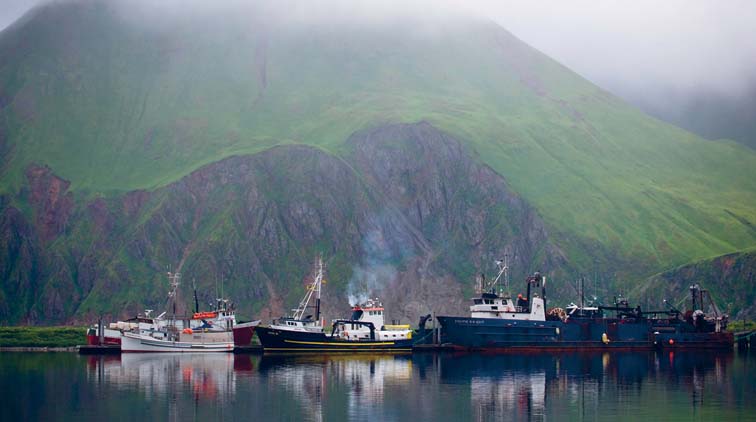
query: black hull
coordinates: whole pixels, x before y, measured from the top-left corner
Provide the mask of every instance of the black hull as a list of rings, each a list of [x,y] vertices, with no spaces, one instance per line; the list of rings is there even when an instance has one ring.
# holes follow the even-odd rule
[[[732,350],[735,343],[734,334],[729,332],[722,332],[718,333],[712,332],[708,333],[694,332],[677,332],[675,333],[662,333],[654,334],[654,342],[656,347],[660,349],[677,349],[698,350],[702,349],[713,350]]]
[[[715,349],[733,348],[732,334],[727,333],[686,332],[686,327],[682,325],[668,327],[671,331],[660,334],[651,320],[621,320],[610,318],[582,319],[571,319],[566,322],[560,321],[517,321],[498,319],[438,316],[438,320],[442,327],[442,342],[461,350],[473,350],[493,352],[551,351],[650,350],[662,348]]]
[[[255,331],[259,338],[265,353],[276,352],[313,352],[380,353],[400,353],[411,352],[413,343],[412,339],[379,341],[375,340],[348,341],[332,337],[322,332],[318,333],[282,330],[268,327],[257,327]]]

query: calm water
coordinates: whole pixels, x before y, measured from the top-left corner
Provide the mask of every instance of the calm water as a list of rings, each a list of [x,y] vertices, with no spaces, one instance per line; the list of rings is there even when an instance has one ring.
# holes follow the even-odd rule
[[[678,353],[630,353],[490,356],[486,355],[424,354],[409,356],[353,356],[277,357],[223,354],[207,355],[129,355],[106,357],[89,357],[68,353],[0,353],[0,420],[127,420],[137,422],[163,420],[187,421],[348,420],[411,420],[415,421],[462,420],[756,420],[756,354],[746,354]]]

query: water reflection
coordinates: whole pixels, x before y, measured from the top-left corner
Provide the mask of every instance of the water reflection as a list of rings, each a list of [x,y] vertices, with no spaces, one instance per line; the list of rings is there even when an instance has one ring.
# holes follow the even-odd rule
[[[536,417],[543,416],[546,392],[545,371],[528,374],[511,374],[493,379],[478,376],[471,379],[471,404],[474,420],[486,420],[488,415],[528,415]]]
[[[107,384],[118,389],[138,390],[148,399],[157,395],[165,395],[176,390],[188,392],[196,399],[216,399],[220,396],[227,397],[234,394],[236,390],[236,376],[233,370],[234,359],[232,354],[125,354],[118,356],[87,356],[90,380]]]
[[[722,398],[718,394],[727,382],[728,367],[734,359],[734,354],[722,354],[669,352],[664,354],[646,353],[562,354],[484,356],[478,355],[447,355],[439,358],[441,379],[450,383],[470,384],[471,415],[474,420],[511,419],[544,420],[547,414],[571,414],[580,418],[603,418],[618,405],[618,397],[622,400],[633,399],[645,404],[636,407],[639,416],[655,405],[664,406],[652,395],[653,390],[670,389],[688,393],[690,408],[694,414],[708,396],[716,402]]]
[[[746,419],[756,414],[755,396],[756,356],[749,355],[668,352],[660,353],[557,354],[516,355],[420,354],[409,356],[258,356],[225,354],[167,355],[131,354],[120,356],[82,357],[71,354],[0,354],[0,393],[4,399],[0,411],[0,420],[105,420],[117,415],[119,419],[150,420],[244,419],[249,420],[449,420],[658,419],[673,415],[680,419]]]
[[[346,355],[320,356],[263,356],[260,362],[260,372],[272,383],[284,389],[303,406],[314,411],[306,419],[319,421],[325,419],[326,412],[322,405],[330,394],[341,394],[344,389],[346,401],[345,413],[351,418],[356,418],[359,414],[363,417],[381,417],[385,403],[385,389],[387,385],[409,385],[412,377],[412,361],[409,356],[373,355],[350,356]]]

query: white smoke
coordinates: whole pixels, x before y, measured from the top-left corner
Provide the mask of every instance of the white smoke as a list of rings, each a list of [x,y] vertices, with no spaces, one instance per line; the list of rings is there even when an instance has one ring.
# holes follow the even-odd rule
[[[361,304],[371,297],[381,294],[396,278],[398,273],[392,262],[392,254],[390,246],[387,242],[382,231],[379,226],[369,231],[362,242],[364,257],[361,263],[352,267],[352,274],[347,289],[348,300],[351,306]]]
[[[379,295],[384,289],[388,285],[397,278],[397,271],[394,266],[387,264],[377,264],[364,266],[360,265],[354,267],[352,276],[350,280],[347,292],[350,306],[353,306],[364,303],[370,298]]]

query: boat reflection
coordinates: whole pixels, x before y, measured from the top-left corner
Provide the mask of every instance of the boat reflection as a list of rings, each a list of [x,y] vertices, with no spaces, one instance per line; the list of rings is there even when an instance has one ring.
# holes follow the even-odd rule
[[[386,385],[409,384],[413,376],[412,361],[409,356],[385,355],[359,355],[320,355],[316,356],[304,355],[266,355],[261,358],[259,369],[261,374],[270,382],[285,389],[287,393],[294,397],[305,407],[312,409],[312,420],[326,420],[323,405],[333,389],[337,390],[333,394],[346,394],[347,401],[345,411],[350,419],[357,415],[381,415],[380,407],[385,403]]]
[[[89,356],[87,362],[89,377],[96,377],[97,382],[104,383],[119,389],[140,391],[147,397],[172,393],[179,389],[190,392],[195,399],[215,399],[220,396],[230,396],[236,392],[236,374],[233,370],[234,360],[232,354],[181,354],[165,353],[163,354],[123,354],[119,356]]]
[[[674,401],[684,403],[686,415],[695,416],[698,409],[736,407],[747,401],[748,380],[737,378],[745,361],[741,358],[735,366],[733,354],[683,352],[652,353],[592,353],[508,355],[458,354],[372,355],[271,355],[193,354],[171,355],[131,354],[120,356],[89,357],[86,376],[105,391],[130,392],[142,402],[169,402],[168,415],[222,415],[228,405],[237,406],[238,412],[257,413],[293,420],[403,419],[407,414],[418,420],[430,420],[442,415],[461,420],[521,419],[542,420],[548,415],[559,415],[567,419],[602,419],[607,413],[616,414],[625,402],[643,403],[642,411],[661,411],[670,396],[665,391],[674,391]]]
[[[642,385],[647,381],[675,385],[678,390],[689,392],[693,407],[702,404],[705,389],[727,385],[727,366],[734,360],[731,353],[720,354],[685,352],[667,352],[663,353],[546,354],[528,355],[500,355],[452,354],[439,356],[436,363],[439,367],[442,382],[470,385],[470,411],[474,420],[515,419],[542,420],[546,414],[573,414],[579,417],[600,418],[602,403],[610,402],[619,395],[625,396],[642,394]]]

